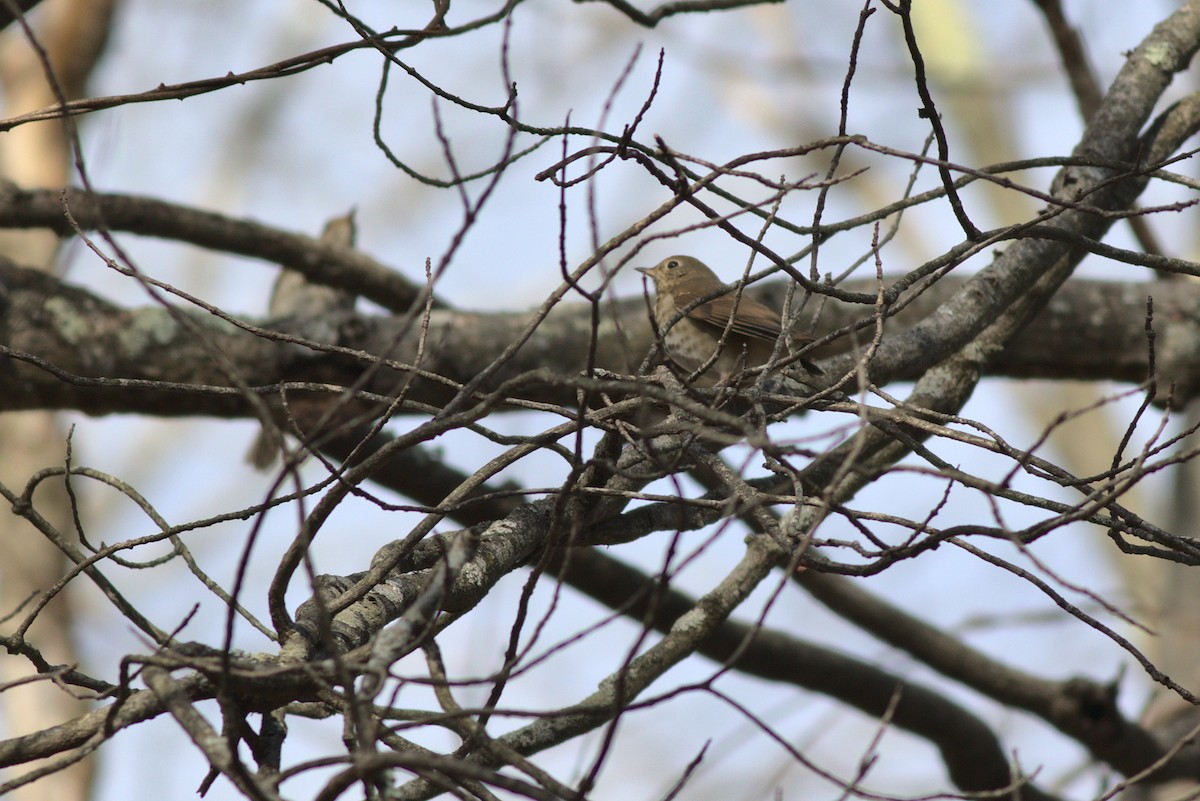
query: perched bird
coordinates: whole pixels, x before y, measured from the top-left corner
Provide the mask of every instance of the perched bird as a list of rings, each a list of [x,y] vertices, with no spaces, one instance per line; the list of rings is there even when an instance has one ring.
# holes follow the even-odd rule
[[[272,326],[286,328],[291,321],[298,321],[307,326],[305,333],[307,338],[325,342],[337,342],[337,323],[321,324],[322,318],[333,313],[351,313],[356,305],[356,296],[349,291],[310,282],[302,273],[286,268],[280,271],[272,290],[268,307],[269,321]],[[356,236],[355,212],[352,208],[346,215],[331,219],[325,225],[320,240],[323,244],[346,248],[354,248]],[[273,435],[264,429],[259,433],[245,459],[259,470],[267,470],[279,456],[282,440],[278,432]],[[304,422],[312,424],[320,420],[326,404],[312,402],[302,397],[291,400],[289,413],[294,420],[305,418]],[[299,359],[307,356],[313,352],[300,345],[293,345],[294,352]]]
[[[654,317],[668,357],[683,370],[693,373],[712,361],[697,380],[699,386],[710,386],[727,381],[745,370],[760,367],[770,362],[781,332],[781,318],[777,312],[745,293],[738,294],[728,287],[702,262],[689,256],[670,256],[651,268],[635,268],[653,280],[656,292]],[[814,339],[803,333],[793,333],[776,359],[782,360]],[[820,368],[803,357],[798,363],[811,374],[821,374]],[[793,378],[801,372],[794,363],[787,368]],[[684,316],[672,324],[672,320],[686,309]],[[728,293],[715,297],[709,297],[723,289]]]
[[[287,268],[281,270],[272,289],[268,309],[268,318],[277,319],[290,317],[307,318],[339,310],[353,310],[357,298],[354,294],[345,290],[313,283],[301,273]],[[330,219],[325,225],[320,240],[323,244],[346,248],[354,248],[357,232],[355,210],[351,209],[346,215]]]

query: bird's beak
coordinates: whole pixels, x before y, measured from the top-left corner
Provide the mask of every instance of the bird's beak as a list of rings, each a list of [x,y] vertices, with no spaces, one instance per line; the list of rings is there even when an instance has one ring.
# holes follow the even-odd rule
[[[637,271],[647,275],[652,275],[653,268],[641,267],[635,267],[634,269]]]

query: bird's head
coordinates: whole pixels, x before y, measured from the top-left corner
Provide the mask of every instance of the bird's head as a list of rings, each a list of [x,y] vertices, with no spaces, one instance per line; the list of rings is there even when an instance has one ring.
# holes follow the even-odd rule
[[[651,278],[659,290],[681,285],[687,282],[701,281],[713,288],[720,286],[721,282],[708,267],[697,259],[688,256],[676,255],[664,259],[652,268],[634,268]]]

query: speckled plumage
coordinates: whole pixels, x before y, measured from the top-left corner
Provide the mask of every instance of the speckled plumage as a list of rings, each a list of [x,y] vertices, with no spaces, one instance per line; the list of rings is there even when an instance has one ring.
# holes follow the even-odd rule
[[[745,370],[769,364],[781,331],[780,317],[774,310],[743,292],[739,294],[732,288],[726,294],[697,303],[725,287],[718,277],[699,260],[685,256],[671,256],[652,268],[636,268],[654,281],[656,293],[654,316],[668,357],[681,368],[691,373],[712,362],[697,379],[697,384],[709,386],[730,380]],[[807,335],[794,333],[790,335],[791,350],[797,350],[813,339]],[[820,373],[820,368],[803,358],[798,364],[811,373]],[[677,314],[687,308],[685,316],[671,324]],[[790,354],[786,345],[781,354],[781,359]]]

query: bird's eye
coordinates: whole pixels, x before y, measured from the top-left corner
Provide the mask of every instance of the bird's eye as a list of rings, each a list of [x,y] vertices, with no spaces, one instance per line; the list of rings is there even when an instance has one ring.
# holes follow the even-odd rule
[[[671,260],[666,265],[668,269],[674,269],[679,266],[679,262],[676,260]]]

